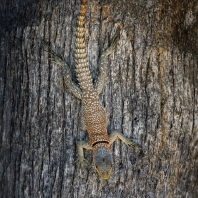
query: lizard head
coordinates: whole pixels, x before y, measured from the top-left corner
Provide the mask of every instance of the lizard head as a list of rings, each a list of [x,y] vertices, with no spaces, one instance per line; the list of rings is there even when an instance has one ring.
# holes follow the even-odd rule
[[[105,180],[109,178],[112,170],[112,159],[111,154],[109,150],[110,149],[108,149],[104,147],[99,147],[93,154],[93,161],[96,169],[98,173],[102,178],[102,179],[106,179]]]

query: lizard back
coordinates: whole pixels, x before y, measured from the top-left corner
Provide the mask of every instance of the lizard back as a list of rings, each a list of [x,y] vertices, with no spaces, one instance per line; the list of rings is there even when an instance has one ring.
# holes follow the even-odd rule
[[[104,108],[100,102],[98,96],[96,92],[91,92],[93,93],[88,93],[84,94],[84,96],[82,100],[82,118],[83,124],[89,135],[89,139],[90,139],[89,143],[92,147],[93,146],[97,143],[102,142],[109,144],[109,138],[107,132],[107,127],[108,121],[105,109]]]
[[[80,87],[82,91],[82,119],[84,127],[87,131],[89,135],[90,140],[90,144],[92,147],[95,143],[100,142],[104,142],[109,143],[109,140],[107,132],[107,119],[105,110],[101,103],[100,103],[97,91],[94,89],[93,82],[90,71],[87,59],[87,56],[85,42],[85,18],[86,4],[87,0],[82,0],[78,18],[77,20],[76,39],[76,48],[75,55],[76,63],[75,68],[77,77]]]

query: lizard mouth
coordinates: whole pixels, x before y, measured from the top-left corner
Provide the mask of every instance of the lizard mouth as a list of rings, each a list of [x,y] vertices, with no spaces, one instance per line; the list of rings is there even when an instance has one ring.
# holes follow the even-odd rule
[[[105,180],[109,179],[110,176],[112,171],[112,166],[108,174],[103,174],[97,169],[96,169],[101,178]]]

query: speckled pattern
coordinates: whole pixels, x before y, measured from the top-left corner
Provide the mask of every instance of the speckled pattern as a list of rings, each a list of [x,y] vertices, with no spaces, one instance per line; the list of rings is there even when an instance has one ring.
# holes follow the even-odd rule
[[[83,105],[82,109],[83,115],[83,123],[86,129],[89,134],[90,141],[90,145],[93,146],[94,143],[101,141],[105,141],[109,142],[109,136],[108,138],[106,127],[107,129],[107,119],[105,110],[99,101],[98,97],[95,91],[91,93],[89,92],[85,93],[83,97]]]
[[[75,56],[76,66],[75,64],[77,77],[81,90],[82,88],[83,93],[91,91],[91,92],[93,91],[93,87],[92,80],[90,72],[88,65],[87,57],[86,53],[85,42],[85,33],[84,22],[85,14],[86,2],[87,1],[83,0],[81,5],[77,22],[76,37],[76,47]]]
[[[93,146],[94,143],[102,141],[105,141],[109,143],[109,138],[108,136],[106,126],[107,128],[107,119],[105,110],[99,101],[98,94],[98,93],[93,86],[93,80],[92,80],[88,64],[84,38],[85,34],[84,22],[85,14],[86,1],[84,0],[83,0],[80,8],[79,15],[77,22],[76,39],[76,50],[75,54],[76,64],[76,71],[77,77],[80,87],[82,91],[82,116],[83,124],[85,128],[89,134],[90,142],[90,146]]]

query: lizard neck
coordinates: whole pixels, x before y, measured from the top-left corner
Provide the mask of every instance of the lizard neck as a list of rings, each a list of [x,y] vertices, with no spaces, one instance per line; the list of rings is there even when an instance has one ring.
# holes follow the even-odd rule
[[[85,44],[85,19],[86,4],[87,0],[82,0],[81,6],[80,8],[79,15],[77,20],[76,39],[76,44],[75,42],[76,47],[75,54],[75,59],[76,63],[75,68],[77,77],[80,87],[81,88],[83,92],[93,89],[93,84],[91,75],[88,64],[87,57],[86,49]]]
[[[99,142],[95,142],[92,146],[93,153],[94,151],[95,153],[98,149],[105,148],[108,150],[110,150],[110,143],[107,141],[97,141]]]

